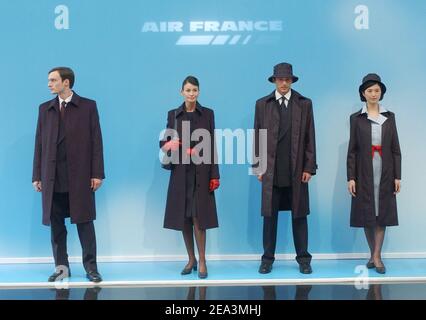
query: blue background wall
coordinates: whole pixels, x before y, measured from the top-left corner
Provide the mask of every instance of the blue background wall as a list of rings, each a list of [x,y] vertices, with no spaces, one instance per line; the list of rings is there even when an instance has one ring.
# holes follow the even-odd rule
[[[180,233],[162,228],[168,173],[160,168],[158,161],[158,134],[165,125],[167,111],[181,103],[180,83],[189,73],[197,76],[201,83],[200,103],[215,108],[217,128],[252,128],[255,100],[274,90],[267,79],[276,63],[287,61],[294,65],[294,72],[301,78],[294,88],[314,101],[319,171],[311,183],[310,250],[314,253],[347,253],[367,251],[363,231],[349,228],[350,199],[346,189],[346,155],[349,127],[348,116],[361,107],[357,90],[363,76],[371,71],[379,73],[389,89],[382,104],[396,113],[403,156],[403,190],[398,198],[400,227],[389,229],[384,249],[388,252],[426,252],[426,214],[424,196],[425,171],[422,164],[426,158],[425,138],[426,102],[426,2],[422,0],[383,0],[343,1],[337,0],[185,1],[81,1],[19,0],[0,3],[0,258],[50,256],[50,231],[41,225],[41,198],[31,187],[34,134],[39,103],[51,99],[47,86],[47,71],[53,66],[64,65],[72,67],[77,74],[75,91],[98,101],[104,140],[107,179],[97,195],[98,219],[96,223],[99,256],[168,255],[186,253]],[[221,189],[216,193],[220,228],[208,232],[208,254],[257,254],[261,252],[260,184],[247,173],[247,165],[221,165]],[[245,45],[176,46],[178,36],[191,34],[187,30],[189,21],[228,21],[251,20],[282,21],[282,31],[198,33],[220,35],[251,34],[253,38]],[[141,32],[146,21],[182,21],[185,25],[183,33]],[[281,213],[277,252],[293,252],[290,222],[286,213]],[[361,3],[369,7],[369,30],[358,30],[354,27],[355,7]],[[55,29],[55,7],[62,4],[69,8],[69,30]],[[69,255],[81,255],[74,226],[69,229]]]

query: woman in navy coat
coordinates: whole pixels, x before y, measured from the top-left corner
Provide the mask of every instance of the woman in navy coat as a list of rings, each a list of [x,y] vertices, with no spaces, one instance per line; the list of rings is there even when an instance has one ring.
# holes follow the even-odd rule
[[[359,111],[350,116],[350,138],[347,157],[347,171],[348,189],[352,197],[350,226],[355,227],[363,227],[370,250],[371,255],[366,267],[375,268],[377,272],[383,274],[386,270],[381,257],[381,253],[386,227],[398,225],[396,195],[400,192],[401,184],[401,155],[395,119],[395,114],[389,111],[379,103],[383,98],[386,88],[377,74],[369,74],[364,77],[359,89],[360,99],[367,104]]]
[[[199,83],[196,77],[189,76],[183,81],[181,93],[185,101],[181,106],[168,112],[167,129],[175,134],[166,134],[160,144],[161,149],[174,160],[170,166],[166,167],[171,170],[164,223],[165,228],[182,231],[189,261],[180,274],[185,275],[197,270],[197,262],[194,251],[194,233],[198,249],[199,257],[199,268],[198,277],[207,278],[207,271],[205,255],[206,237],[206,229],[218,227],[218,222],[214,192],[219,186],[219,172],[216,157],[214,135],[214,111],[200,105],[197,100],[199,95]],[[195,141],[188,141],[188,132],[191,136],[195,132],[201,134],[202,138]]]

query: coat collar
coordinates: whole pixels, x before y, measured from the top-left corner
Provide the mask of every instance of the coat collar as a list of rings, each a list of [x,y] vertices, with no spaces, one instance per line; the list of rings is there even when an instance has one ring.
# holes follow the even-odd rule
[[[293,89],[291,89],[291,98],[293,101],[296,100],[302,99],[306,99],[306,98],[295,90]],[[274,100],[274,101],[276,100],[276,96],[275,94],[276,90],[275,89],[272,93],[265,97],[267,101]]]
[[[354,114],[357,116],[358,116],[362,115],[367,114],[367,108],[365,104],[359,111]],[[384,106],[380,105],[379,106],[379,113],[385,115],[389,114],[389,110],[387,110]]]
[[[275,89],[273,92],[266,96],[266,101],[269,102],[271,100],[275,101],[276,97],[275,96]]]
[[[385,115],[388,115],[388,111],[384,106],[380,105],[379,106],[379,115],[377,119],[370,118],[368,115],[366,105],[364,105],[362,109],[357,113],[357,116],[363,115],[367,116],[365,117],[370,120],[381,125],[386,121],[388,117]]]
[[[179,106],[176,110],[176,117],[184,113],[185,109],[185,103],[183,102],[180,107]],[[199,113],[199,115],[202,115],[202,107],[197,100],[196,104],[195,111]]]
[[[388,112],[386,108],[379,104],[379,112],[380,114]],[[365,104],[361,110],[361,114],[366,113],[367,113],[367,107]]]
[[[71,98],[70,105],[73,105],[77,107],[80,105],[80,101],[81,99],[79,95],[77,95],[73,90],[72,100]],[[54,108],[59,105],[59,99],[57,95],[55,98],[51,100],[49,104],[48,109]]]

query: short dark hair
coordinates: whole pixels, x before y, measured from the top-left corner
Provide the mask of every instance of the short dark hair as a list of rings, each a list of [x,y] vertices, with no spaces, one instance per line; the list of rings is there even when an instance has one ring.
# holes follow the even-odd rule
[[[187,76],[184,80],[182,84],[182,91],[184,87],[187,83],[189,83],[199,88],[199,82],[197,78],[193,76]]]
[[[68,67],[56,67],[52,69],[47,73],[49,74],[53,72],[58,71],[59,74],[62,80],[63,81],[67,79],[68,79],[70,84],[70,88],[74,88],[73,87],[75,80],[75,75],[72,69]]]
[[[372,86],[376,85],[377,83],[381,89],[381,96],[379,100],[380,101],[382,100],[386,91],[386,87],[380,82],[374,81],[368,81],[361,85],[359,92],[360,94],[361,101],[365,102],[367,101],[364,95],[365,91]]]

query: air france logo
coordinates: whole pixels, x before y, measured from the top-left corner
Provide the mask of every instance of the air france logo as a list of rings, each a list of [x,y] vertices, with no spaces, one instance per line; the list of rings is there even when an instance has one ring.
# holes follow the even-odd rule
[[[190,21],[187,23],[180,21],[144,22],[141,33],[174,33],[179,34],[175,44],[180,46],[203,45],[246,45],[256,39],[255,43],[275,42],[275,37],[271,37],[271,33],[277,34],[282,31],[282,21],[278,20],[270,21],[264,20],[258,21],[247,20],[243,21]]]

